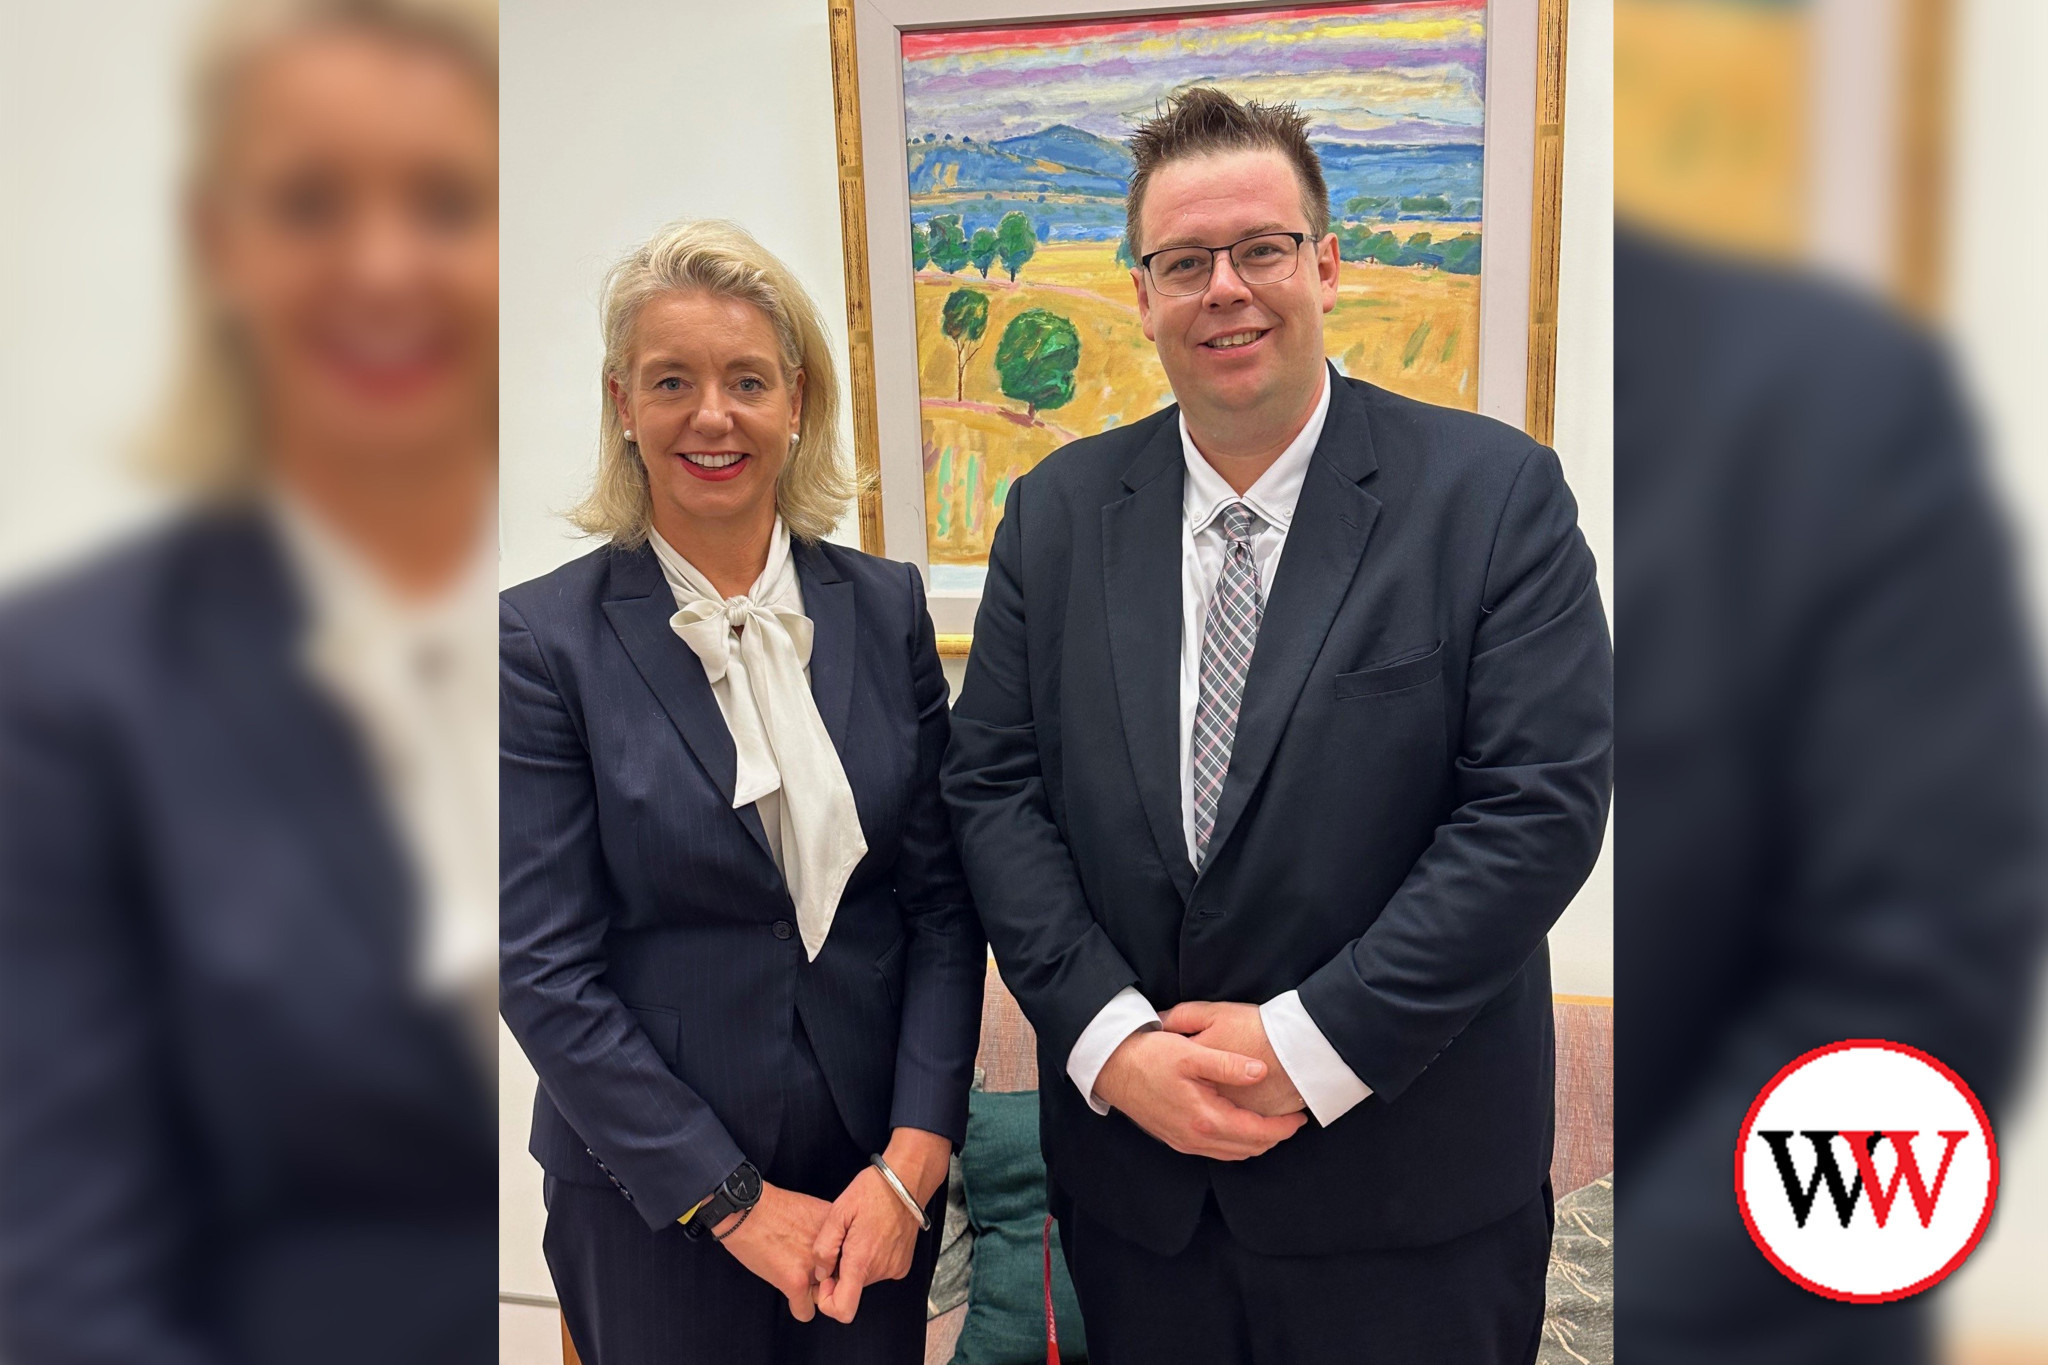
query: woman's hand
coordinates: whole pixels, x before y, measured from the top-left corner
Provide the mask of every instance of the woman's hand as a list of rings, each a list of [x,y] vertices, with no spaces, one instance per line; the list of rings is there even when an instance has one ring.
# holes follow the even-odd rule
[[[750,1213],[734,1227],[741,1214],[734,1213],[712,1231],[726,1234],[720,1244],[751,1272],[786,1295],[792,1316],[803,1322],[814,1317],[813,1250],[828,1212],[834,1208],[823,1200],[763,1182],[760,1198]]]
[[[902,1278],[910,1269],[921,1224],[877,1169],[870,1166],[859,1173],[828,1211],[812,1245],[817,1307],[831,1318],[851,1323],[857,1311],[862,1290],[867,1284]],[[948,1138],[916,1129],[896,1128],[883,1158],[923,1208],[946,1179],[951,1149]]]

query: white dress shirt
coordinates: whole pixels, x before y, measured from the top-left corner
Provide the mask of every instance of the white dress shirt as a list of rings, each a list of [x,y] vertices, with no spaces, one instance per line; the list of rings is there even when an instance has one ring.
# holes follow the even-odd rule
[[[1219,522],[1224,507],[1241,500],[1259,518],[1251,539],[1262,604],[1267,601],[1312,457],[1326,420],[1330,398],[1329,370],[1325,367],[1322,393],[1307,423],[1280,456],[1242,496],[1201,455],[1181,416],[1180,432],[1186,470],[1182,528],[1182,621],[1179,679],[1179,761],[1182,827],[1191,865],[1196,859],[1192,732],[1198,700],[1201,645],[1206,616],[1223,566],[1227,543]],[[1314,1024],[1293,989],[1261,1005],[1261,1020],[1276,1058],[1319,1123],[1328,1125],[1371,1093]],[[1096,1113],[1109,1110],[1093,1093],[1096,1079],[1111,1054],[1135,1030],[1160,1026],[1157,1010],[1134,986],[1124,988],[1100,1010],[1069,1053],[1067,1072]]]

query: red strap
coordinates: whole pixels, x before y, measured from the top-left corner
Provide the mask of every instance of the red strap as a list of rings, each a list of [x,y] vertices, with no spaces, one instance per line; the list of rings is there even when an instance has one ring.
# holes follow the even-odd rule
[[[1047,1338],[1047,1365],[1062,1365],[1057,1343],[1057,1334],[1052,1287],[1052,1258],[1050,1239],[1054,1223],[1053,1217],[1049,1214],[1045,1221],[1042,1236],[1044,1260],[1044,1303]]]

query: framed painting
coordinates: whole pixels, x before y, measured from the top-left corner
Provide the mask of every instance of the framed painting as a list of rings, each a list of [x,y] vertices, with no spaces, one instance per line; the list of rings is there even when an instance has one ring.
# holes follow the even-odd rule
[[[1313,4],[1066,0],[830,0],[856,454],[868,485],[859,509],[862,548],[921,566],[942,653],[964,654],[1008,486],[1060,444],[1140,419],[1173,401],[1163,372],[1140,327],[1124,229],[1129,131],[1175,91],[1198,84],[1302,108],[1325,169],[1342,264],[1338,306],[1325,320],[1327,354],[1345,373],[1427,401],[1484,412],[1549,440],[1553,393],[1565,0],[1352,0]]]

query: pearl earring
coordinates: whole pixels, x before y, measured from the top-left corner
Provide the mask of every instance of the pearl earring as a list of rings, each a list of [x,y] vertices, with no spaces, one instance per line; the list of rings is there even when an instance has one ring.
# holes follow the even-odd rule
[[[634,432],[630,429],[624,430],[624,439],[632,443],[635,439]]]
[[[793,431],[790,435],[790,443],[793,447],[797,444],[800,438],[800,433]]]

